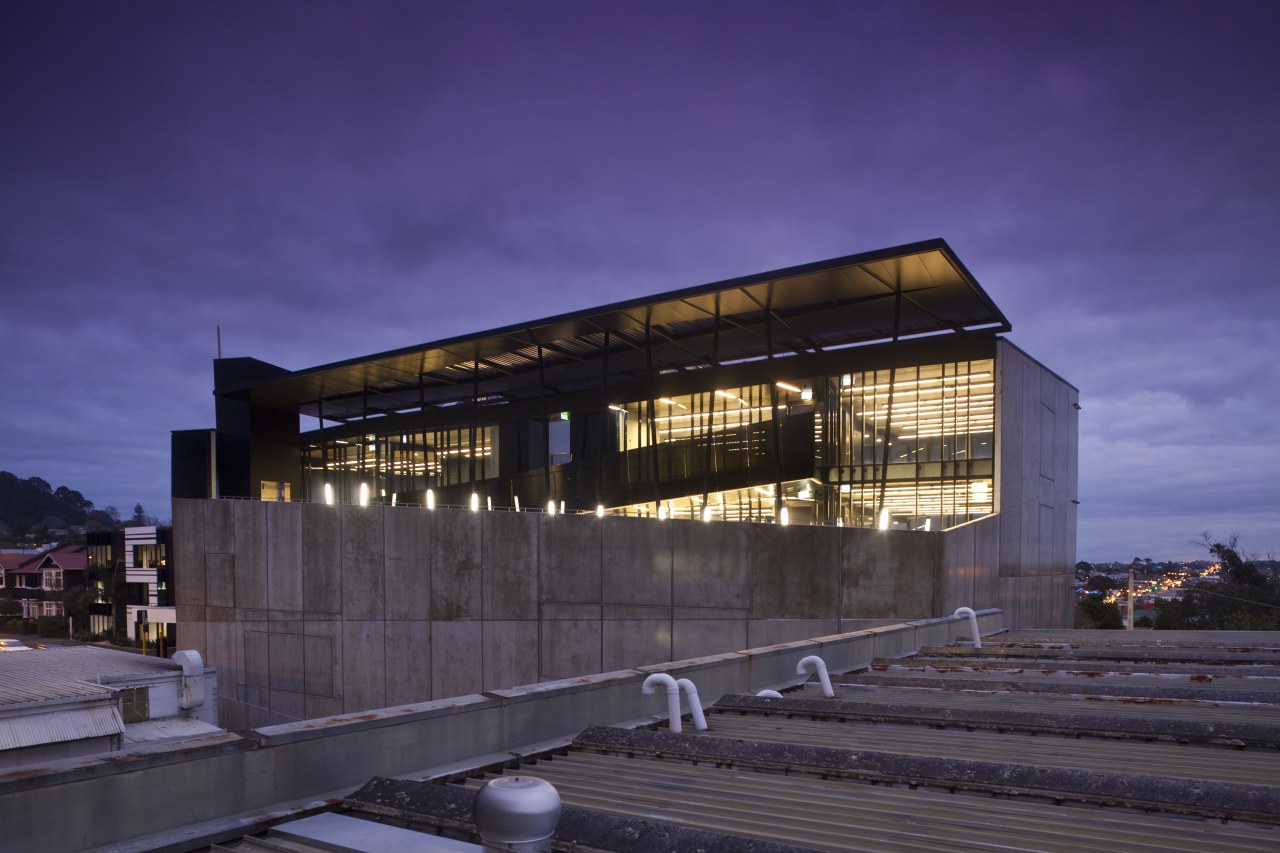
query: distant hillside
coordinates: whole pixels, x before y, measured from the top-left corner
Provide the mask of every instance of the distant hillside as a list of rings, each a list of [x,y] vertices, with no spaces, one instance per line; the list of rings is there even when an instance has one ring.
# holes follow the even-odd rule
[[[79,492],[60,485],[55,489],[46,481],[37,477],[22,479],[7,471],[0,471],[0,526],[7,529],[10,537],[18,538],[42,530],[46,519],[51,517],[60,519],[68,525],[86,525],[90,519],[90,514],[104,515],[95,511],[93,503]]]

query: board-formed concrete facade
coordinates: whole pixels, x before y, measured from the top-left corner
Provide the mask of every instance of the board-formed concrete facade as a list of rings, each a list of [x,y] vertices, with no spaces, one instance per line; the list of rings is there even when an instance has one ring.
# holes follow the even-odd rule
[[[797,640],[888,622],[936,617],[960,606],[1001,608],[1010,627],[1065,627],[1071,622],[1077,493],[1078,390],[1001,336],[1010,325],[943,241],[931,241],[703,286],[295,372],[245,358],[215,361],[217,429],[174,433],[175,582],[181,643],[199,648],[222,675],[223,717],[233,728],[302,719]]]
[[[1070,558],[1043,547],[1029,524],[1059,525],[1051,491],[988,518],[942,532],[646,519],[412,507],[352,506],[235,500],[174,500],[178,614],[184,641],[218,667],[223,724],[239,729],[446,697],[782,643],[948,613],[960,606],[998,607],[1025,625],[1062,626],[1070,619]]]

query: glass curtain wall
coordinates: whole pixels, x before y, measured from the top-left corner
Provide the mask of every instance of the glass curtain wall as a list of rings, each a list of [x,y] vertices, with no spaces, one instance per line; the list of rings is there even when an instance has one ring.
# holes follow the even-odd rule
[[[766,522],[786,522],[938,531],[992,513],[994,497],[994,382],[992,359],[894,368],[705,390],[684,395],[610,404],[611,436],[600,470],[617,487],[652,484],[654,500],[605,508],[613,515]],[[310,500],[323,500],[327,483],[339,502],[357,502],[361,483],[368,486],[371,501],[387,503],[407,493],[499,478],[496,424],[390,434],[367,433],[360,437],[311,443],[302,451]],[[572,460],[596,471],[594,459]]]
[[[774,419],[811,405],[809,393],[797,386],[775,387],[759,384],[654,399],[651,418],[648,401],[632,402],[614,406],[620,425],[617,451],[627,453],[654,446],[660,451],[651,456],[632,454],[637,461],[654,460],[646,478],[669,484],[682,481],[694,487],[690,494],[610,509],[611,514],[648,517],[699,518],[708,520],[769,521],[775,516],[773,482],[775,471],[772,428]],[[768,486],[715,491],[705,487],[709,477],[731,473]]]
[[[848,374],[828,380],[819,448],[824,481],[814,495],[822,504],[817,517],[846,525],[935,530],[954,526],[993,512],[994,443],[994,377],[991,359]]]
[[[363,438],[339,439],[305,445],[303,463],[310,500],[323,500],[325,483],[333,489],[335,501],[352,502],[358,500],[360,484],[367,484],[373,500],[389,503],[396,494],[488,479],[498,475],[494,425],[485,425],[476,430],[466,427],[393,434],[365,434]]]
[[[690,452],[657,454],[665,466],[656,471],[659,481],[696,480],[708,460],[715,473],[746,470],[750,485],[728,490],[691,493],[655,502],[612,508],[613,514],[750,521],[780,521],[784,507],[788,523],[940,530],[993,512],[994,440],[994,381],[992,360],[895,368],[734,388],[655,400],[652,419],[646,402],[618,405],[620,452],[653,445],[688,446]],[[812,413],[815,470],[812,477],[776,481],[770,420]],[[672,470],[673,459],[691,470]]]

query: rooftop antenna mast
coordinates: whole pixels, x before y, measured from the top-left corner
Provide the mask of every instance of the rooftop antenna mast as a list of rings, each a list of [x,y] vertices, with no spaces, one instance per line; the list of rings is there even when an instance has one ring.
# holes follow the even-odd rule
[[[217,343],[217,355],[218,359],[222,359],[222,353],[221,334],[220,325],[216,325]]]

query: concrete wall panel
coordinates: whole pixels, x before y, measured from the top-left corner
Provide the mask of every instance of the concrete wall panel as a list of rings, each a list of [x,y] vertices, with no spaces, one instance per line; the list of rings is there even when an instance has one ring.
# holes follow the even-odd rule
[[[304,693],[318,698],[331,698],[337,695],[335,672],[336,657],[334,638],[330,636],[304,634],[303,647],[303,663]]]
[[[495,512],[483,514],[483,524],[482,617],[486,620],[512,621],[537,620],[540,593],[538,567],[540,514],[524,512],[520,513]]]
[[[602,549],[610,558],[601,560],[602,580],[602,601],[608,604],[670,605],[672,598],[672,563],[671,526],[664,524],[656,525],[646,518],[602,518]]]
[[[1000,516],[978,520],[972,525],[975,536],[975,567],[973,604],[969,605],[975,609],[999,607]]]
[[[679,660],[700,657],[730,650],[740,650],[748,647],[748,627],[744,612],[743,618],[725,619],[689,619],[675,618],[672,623],[672,659]]]
[[[388,512],[385,516],[384,612],[388,620],[427,620],[430,616],[431,585],[430,542],[430,519],[419,511],[404,512]]]
[[[306,612],[317,614],[340,614],[343,608],[342,543],[342,526],[340,513],[334,508],[322,505],[310,505],[304,509],[301,571],[303,578],[303,607]]]
[[[1021,574],[1023,565],[1022,554],[1022,512],[1020,507],[1002,511],[999,516],[999,578],[1016,578]]]
[[[386,701],[388,706],[419,702],[432,695],[433,689],[432,624],[425,620],[408,621],[387,621],[385,640]]]
[[[279,724],[307,719],[306,714],[306,698],[304,694],[273,689],[269,691],[270,715],[270,725]]]
[[[842,528],[839,574],[843,582],[839,593],[840,619],[914,619],[935,615],[940,554],[939,537],[904,531],[884,531],[855,528]]]
[[[243,661],[241,671],[243,675],[242,685],[259,688],[270,688],[270,635],[265,631],[243,630]]]
[[[269,657],[269,685],[272,690],[301,694],[305,692],[305,637],[300,634],[270,633],[268,637]]]
[[[982,522],[974,522],[942,533],[941,552],[940,615],[951,613],[959,606],[975,606],[976,544],[975,526]]]
[[[267,544],[266,503],[255,501],[234,501],[234,539],[236,559],[234,567],[235,573],[235,603],[238,608],[268,608],[267,581]]]
[[[544,602],[581,604],[602,602],[602,581],[601,520],[589,515],[575,516],[559,515],[552,517],[544,517],[541,529],[539,554],[540,594]]]
[[[838,620],[834,618],[828,619],[753,619],[748,622],[747,642],[744,648],[759,648],[833,634],[839,630]]]
[[[273,610],[302,611],[304,607],[303,592],[303,574],[299,569],[302,552],[303,507],[299,504],[281,502],[266,504],[266,542],[267,604]]]
[[[698,521],[670,520],[670,537],[673,559],[672,602],[675,606],[739,610],[749,610],[751,606],[752,524],[708,524]]]
[[[211,501],[200,501],[204,511],[204,531],[206,553],[216,553],[231,554],[235,552],[235,540],[234,501],[209,500]]]
[[[377,507],[342,506],[338,508],[342,526],[342,562],[343,618],[349,620],[380,620],[385,618],[385,579],[386,549],[384,520],[388,512]]]
[[[247,728],[247,718],[241,717],[238,704],[235,700],[239,697],[239,685],[244,677],[243,644],[243,633],[238,623],[231,621],[210,621],[205,623],[206,646],[200,650],[206,663],[216,667],[219,697],[219,725],[229,729]]]
[[[469,510],[443,509],[431,513],[431,588],[431,619],[439,621],[462,620],[479,620],[482,615],[482,573],[483,559],[482,516]]]
[[[173,504],[173,555],[175,604],[180,607],[186,605],[203,607],[206,603],[205,555],[206,549],[204,530],[205,501],[174,499]]]
[[[599,619],[586,620],[562,619],[543,620],[540,625],[540,679],[569,678],[586,673],[602,673],[601,624]]]
[[[343,703],[341,699],[318,696],[309,694],[305,697],[306,719],[314,719],[339,715],[343,713]]]
[[[204,555],[204,569],[202,573],[205,583],[205,601],[208,607],[235,608],[236,573],[235,568],[236,559],[233,553],[209,553]]]
[[[611,619],[602,621],[602,672],[638,667],[673,660],[671,620],[667,619]]]
[[[536,619],[517,621],[485,620],[482,625],[483,663],[483,690],[508,688],[518,685],[537,683],[539,668],[539,625]]]
[[[483,686],[483,635],[482,624],[479,620],[431,622],[431,695],[442,697],[458,696],[479,692]]]
[[[348,621],[342,623],[342,695],[344,712],[353,712],[386,706],[385,647],[385,621]]]
[[[841,529],[803,526],[752,525],[751,585],[751,614],[754,619],[787,618],[827,618],[833,620],[838,617],[841,549]]]

